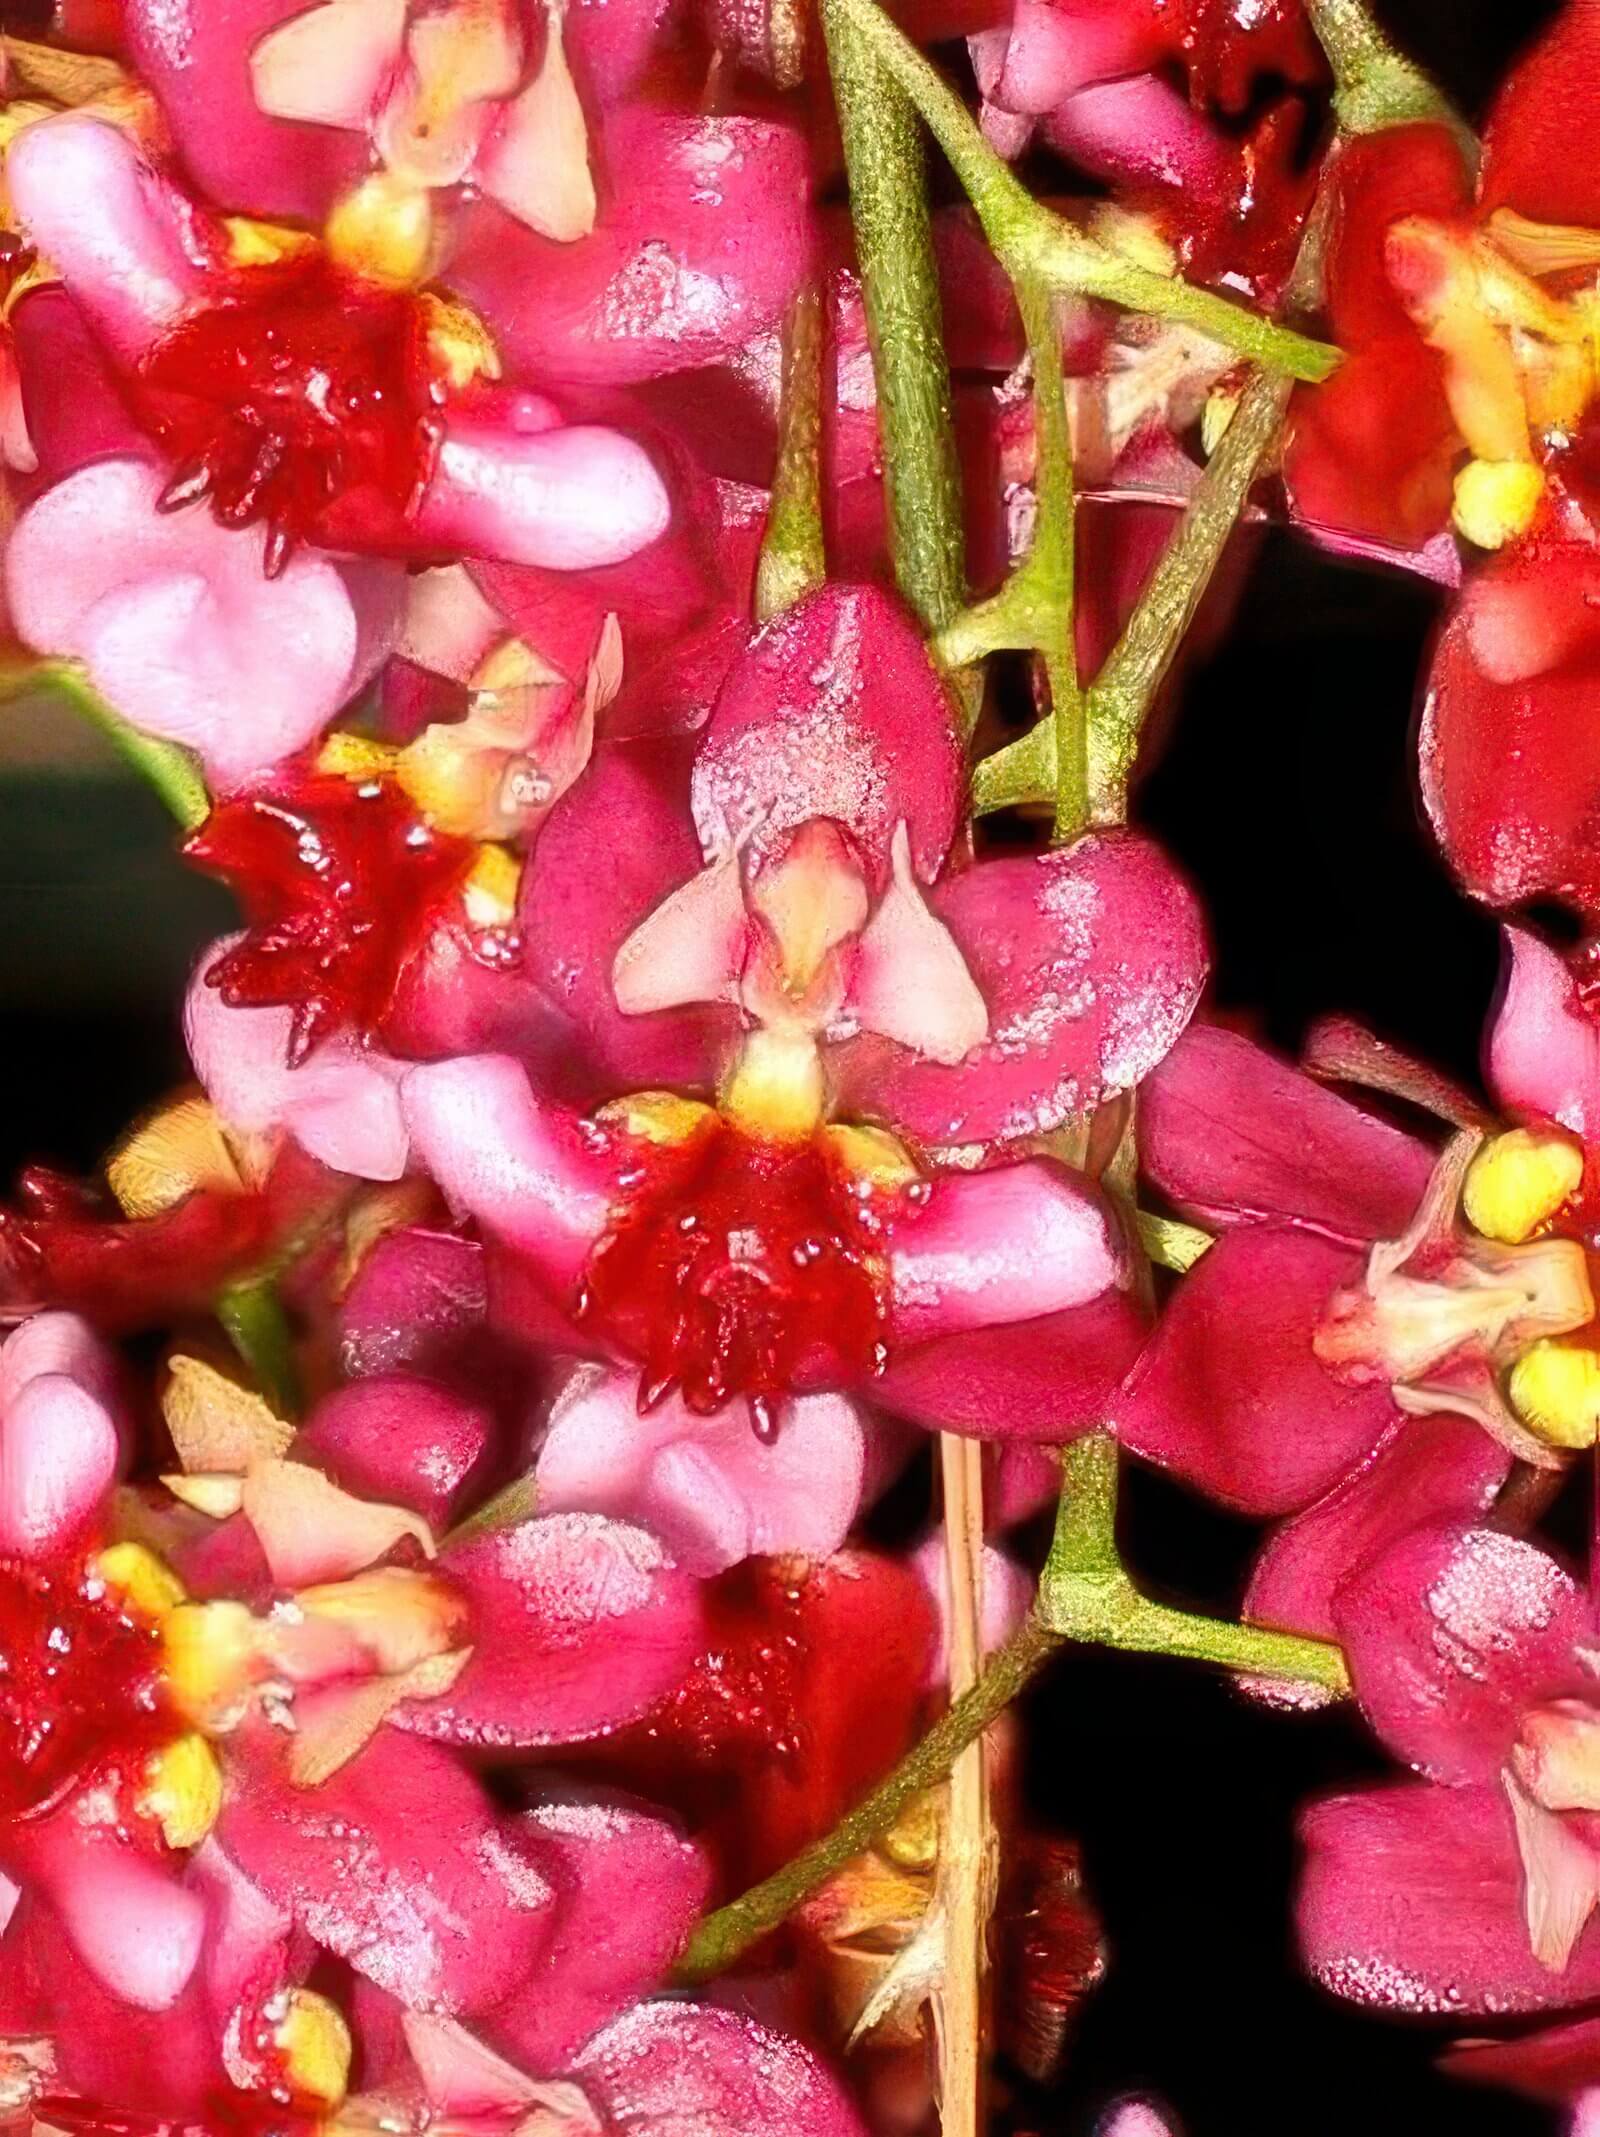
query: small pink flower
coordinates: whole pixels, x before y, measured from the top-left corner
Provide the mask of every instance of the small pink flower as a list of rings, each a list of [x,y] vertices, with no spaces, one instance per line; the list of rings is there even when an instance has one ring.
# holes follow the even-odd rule
[[[1494,1530],[1449,1523],[1418,1528],[1350,1578],[1334,1596],[1334,1618],[1363,1710],[1384,1741],[1426,1778],[1322,1801],[1306,1817],[1307,1869],[1298,1907],[1302,1942],[1314,1973],[1331,1989],[1379,2008],[1454,2017],[1550,2009],[1591,2001],[1600,1987],[1600,1941],[1589,1926],[1600,1895],[1600,1729],[1588,1599],[1561,1567],[1536,1547]]]

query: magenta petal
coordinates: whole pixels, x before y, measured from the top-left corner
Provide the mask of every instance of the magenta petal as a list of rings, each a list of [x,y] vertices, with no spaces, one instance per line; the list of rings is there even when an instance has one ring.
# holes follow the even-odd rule
[[[475,2013],[504,1998],[536,1963],[554,1924],[554,1894],[528,1867],[511,1861],[488,1799],[453,1755],[387,1728],[339,1772],[312,1790],[289,1784],[271,1731],[258,1731],[231,1764],[232,1782],[216,1838],[267,1897],[283,1906],[320,1943],[409,2007]]]
[[[614,1000],[612,969],[617,951],[634,929],[667,895],[699,873],[703,860],[688,808],[687,754],[681,743],[641,743],[598,749],[587,771],[547,818],[524,872],[519,912],[527,975],[571,1018],[599,1076],[612,1088],[662,1085],[703,1087],[715,1081],[722,1054],[739,1027],[733,1010],[704,1008],[625,1017]]]
[[[535,1261],[546,1282],[560,1294],[572,1287],[607,1220],[612,1183],[606,1160],[584,1140],[577,1117],[546,1102],[532,1089],[522,1064],[504,1055],[471,1056],[412,1068],[404,1078],[400,1097],[417,1157],[451,1202]]]
[[[830,819],[850,833],[874,874],[885,874],[896,824],[907,824],[915,870],[929,882],[943,863],[955,831],[964,783],[964,756],[956,731],[952,701],[905,609],[875,587],[829,585],[789,607],[758,633],[727,677],[695,755],[693,813],[707,859],[719,858],[744,840],[752,866],[779,856],[796,827],[814,818]]]
[[[674,1566],[657,1540],[641,1530],[591,1514],[558,1514],[479,1532],[442,1551],[438,1568],[467,1597],[472,1613],[473,1657],[449,1693],[401,1710],[404,1726],[422,1735],[482,1750],[582,1741],[634,1719],[679,1683],[698,1649],[703,1631],[698,1584]]]
[[[1144,1354],[1110,1408],[1110,1421],[1129,1450],[1173,1470],[1197,1488],[1242,1512],[1260,1515],[1292,1511],[1319,1497],[1370,1454],[1395,1417],[1392,1397],[1384,1384],[1344,1384],[1321,1366],[1312,1349],[1314,1331],[1336,1289],[1360,1277],[1361,1263],[1353,1251],[1287,1228],[1257,1226],[1224,1235],[1180,1282]]]
[[[1174,1043],[1195,1007],[1208,965],[1201,914],[1188,887],[1153,842],[1126,832],[1088,835],[1069,849],[1032,858],[984,862],[936,886],[929,906],[953,934],[989,1010],[990,1037],[955,1067],[942,1067],[881,1040],[862,1038],[836,1050],[832,1061],[843,1110],[885,1117],[932,1143],[984,1142],[1038,1134],[1140,1082]]]
[[[359,1497],[405,1506],[420,1514],[437,1531],[444,1528],[483,1465],[490,1448],[493,1422],[486,1410],[421,1378],[395,1373],[358,1381],[327,1396],[298,1435],[297,1451],[325,1470],[342,1488]]]
[[[174,325],[205,283],[193,246],[185,243],[190,208],[176,188],[153,170],[127,131],[88,116],[64,115],[24,130],[7,155],[6,176],[13,209],[31,243],[50,262],[103,339],[126,361],[138,360],[158,336]]]
[[[1334,1595],[1334,1618],[1358,1698],[1372,1725],[1395,1752],[1430,1777],[1452,1783],[1492,1783],[1504,1767],[1523,1712],[1584,1680],[1574,1648],[1591,1635],[1587,1599],[1578,1584],[1546,1553],[1524,1540],[1487,1528],[1441,1525],[1413,1530],[1355,1573]]]
[[[1588,1141],[1600,1140],[1600,1024],[1581,1003],[1571,971],[1559,954],[1529,932],[1508,926],[1503,932],[1507,960],[1502,992],[1488,1041],[1487,1074],[1494,1097],[1512,1113],[1555,1121]]]
[[[249,71],[252,50],[268,31],[304,10],[304,0],[126,0],[122,25],[138,72],[158,96],[182,157],[211,196],[226,209],[262,215],[286,215],[320,223],[336,196],[365,172],[370,151],[365,137],[329,127],[283,121],[265,115],[256,104]]]
[[[42,1822],[13,1826],[7,1836],[7,1858],[25,1883],[46,1897],[82,1962],[109,1993],[141,2011],[166,2011],[182,1995],[198,1965],[205,1931],[205,1910],[200,1896],[180,1882],[172,1867],[158,1862],[112,1830],[81,1823],[73,1804]]]
[[[1132,1293],[1110,1288],[1087,1304],[1029,1322],[1022,1330],[1007,1323],[894,1351],[886,1373],[874,1384],[873,1397],[887,1410],[931,1429],[1054,1445],[1103,1424],[1107,1405],[1144,1341],[1148,1318]]]
[[[1600,1994],[1600,1935],[1591,1923],[1563,1972],[1553,1972],[1533,1957],[1524,1918],[1521,1867],[1509,1804],[1501,1789],[1459,1789],[1414,1783],[1332,1798],[1312,1806],[1301,1825],[1306,1858],[1297,1911],[1301,1949],[1314,1976],[1336,1994],[1385,2011],[1461,2018],[1469,2014],[1529,2011],[1579,2002]]]
[[[706,1578],[753,1555],[829,1556],[843,1544],[861,1500],[865,1460],[863,1424],[854,1403],[832,1393],[797,1397],[781,1405],[778,1435],[768,1443],[756,1437],[745,1401],[735,1402],[713,1417],[695,1416],[675,1393],[641,1417],[637,1369],[580,1366],[556,1400],[535,1470],[541,1511],[594,1512],[637,1523],[662,1540],[680,1568]]]
[[[926,1201],[896,1221],[889,1252],[893,1338],[906,1344],[1006,1323],[1023,1322],[1085,1304],[1128,1279],[1127,1253],[1114,1218],[1100,1195],[1064,1167],[1047,1160],[1025,1160],[971,1174],[949,1173],[932,1182]]]
[[[1228,184],[1231,145],[1226,134],[1192,107],[1190,100],[1160,76],[1150,73],[1088,87],[1067,98],[1050,116],[1044,129],[1051,146],[1093,175],[1111,180],[1152,182],[1181,189],[1186,197],[1212,198]]]
[[[1173,1201],[1212,1222],[1264,1219],[1298,1225],[1353,1243],[1402,1235],[1420,1201],[1434,1162],[1426,1145],[1377,1119],[1251,1041],[1219,1028],[1198,1025],[1187,1032],[1143,1087],[1140,1108],[1140,1155],[1145,1171]]]
[[[681,2003],[657,2002],[635,2006],[593,2039],[578,2058],[572,2072],[601,2106],[619,2137],[864,2137],[864,2127],[846,2093],[813,2055],[798,2043],[734,2012]]]
[[[459,414],[451,418],[417,516],[416,533],[421,546],[566,572],[617,564],[647,547],[665,532],[672,511],[666,489],[645,449],[615,431],[587,425],[558,426],[525,435],[507,426]]]
[[[38,481],[49,486],[94,460],[111,457],[142,457],[148,453],[148,439],[135,421],[117,385],[104,347],[93,335],[83,314],[60,284],[44,284],[19,298],[10,318],[28,435],[38,459]]]
[[[1253,1622],[1326,1638],[1336,1637],[1332,1596],[1341,1583],[1411,1528],[1444,1521],[1471,1522],[1486,1511],[1510,1470],[1511,1456],[1472,1420],[1443,1412],[1401,1420],[1363,1467],[1323,1498],[1281,1526],[1268,1540],[1256,1563],[1245,1601],[1245,1616]]]
[[[501,210],[480,203],[466,220],[450,273],[452,288],[482,311],[508,355],[541,378],[587,383],[629,383],[714,362],[744,345],[779,317],[809,265],[809,171],[806,144],[800,130],[750,116],[708,116],[635,106],[608,119],[603,142],[612,195],[592,235],[570,245],[539,238]]]
[[[451,1362],[481,1329],[488,1308],[481,1246],[447,1233],[411,1227],[381,1239],[365,1257],[341,1305],[339,1330],[341,1363],[351,1376],[395,1372],[405,1368],[428,1372]]]
[[[565,2069],[578,2049],[614,2014],[664,1978],[706,1901],[710,1874],[704,1853],[667,1821],[618,1796],[554,1796],[528,1811],[524,1824],[566,1873],[554,1939],[540,1969],[494,2016],[490,2032],[530,2071],[551,2073]]]

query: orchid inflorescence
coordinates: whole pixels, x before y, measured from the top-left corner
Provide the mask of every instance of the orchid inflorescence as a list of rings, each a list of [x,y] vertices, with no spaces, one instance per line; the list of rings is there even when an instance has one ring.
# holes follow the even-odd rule
[[[1600,1436],[1600,453],[1600,0],[1567,0],[1473,134],[1358,0],[341,0],[65,0],[0,13],[0,438],[8,696],[47,691],[95,723],[173,812],[180,858],[231,887],[240,924],[199,958],[182,1015],[193,1080],[135,1123],[92,1181],[30,1168],[0,1222],[0,2130],[321,2137],[840,2137],[989,2128],[1019,2085],[1053,2083],[1109,1954],[1076,1839],[1021,1787],[1013,1701],[1065,1642],[1204,1661],[1285,1710],[1350,1701],[1408,1776],[1309,1807],[1293,1913],[1306,1969],[1336,1996],[1438,2025],[1452,2067],[1600,2116],[1600,1625],[1544,1517]],[[1333,1019],[1294,1066],[1209,1012],[1201,900],[1131,810],[1202,615],[1214,634],[1264,516],[1341,555],[1423,575],[1447,604],[1419,723],[1419,796],[1462,890],[1504,916],[1505,966],[1477,1093]],[[1117,1485],[1130,1456],[1268,1528],[1236,1621],[1155,1600],[1124,1562]],[[1104,2110],[1101,2137],[1161,2137],[1166,2110],[1133,2096]]]

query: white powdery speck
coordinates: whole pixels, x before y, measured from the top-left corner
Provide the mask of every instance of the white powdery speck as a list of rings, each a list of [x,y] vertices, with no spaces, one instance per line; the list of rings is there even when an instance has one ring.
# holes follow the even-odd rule
[[[1494,1530],[1475,1530],[1466,1535],[1426,1595],[1426,1606],[1441,1635],[1473,1656],[1507,1651],[1519,1635],[1545,1630],[1574,1591],[1572,1581],[1540,1550]]]
[[[144,33],[164,63],[174,69],[184,69],[192,64],[192,28],[196,6],[208,4],[208,0],[150,0],[143,13]]]
[[[1348,1957],[1323,1963],[1315,1968],[1316,1978],[1335,1995],[1369,2006],[1418,2014],[1444,2015],[1461,2008],[1460,1990],[1450,1987],[1441,1989],[1413,1975],[1383,1957]]]
[[[733,293],[728,281],[685,265],[664,241],[657,240],[645,243],[609,282],[597,306],[596,341],[626,341],[645,334],[664,335],[680,341],[718,330],[727,317]]]

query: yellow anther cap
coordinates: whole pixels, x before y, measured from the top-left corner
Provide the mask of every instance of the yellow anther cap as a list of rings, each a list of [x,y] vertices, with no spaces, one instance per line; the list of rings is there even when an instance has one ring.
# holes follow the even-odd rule
[[[362,278],[391,289],[411,289],[426,281],[432,268],[434,244],[434,217],[430,191],[385,172],[376,172],[335,205],[324,232],[328,254],[335,264]]]
[[[203,1735],[192,1731],[174,1740],[147,1762],[139,1808],[159,1823],[168,1845],[175,1849],[193,1849],[206,1839],[216,1822],[222,1807],[223,1779],[216,1755]]]
[[[1514,1410],[1531,1431],[1552,1446],[1576,1450],[1593,1446],[1600,1432],[1600,1354],[1580,1345],[1545,1340],[1526,1352],[1512,1370],[1508,1392]]]
[[[1508,1244],[1524,1243],[1550,1221],[1576,1192],[1583,1177],[1583,1155],[1576,1142],[1565,1136],[1518,1128],[1495,1137],[1480,1150],[1468,1173],[1463,1193],[1463,1210],[1470,1224],[1484,1237]]]
[[[108,1587],[116,1593],[131,1614],[157,1624],[186,1599],[184,1587],[165,1561],[143,1544],[122,1541],[100,1552],[95,1561],[95,1570]]]
[[[274,2031],[274,2043],[283,2057],[287,2082],[296,2095],[332,2110],[345,2101],[353,2058],[353,2041],[344,2017],[332,2002],[313,1991],[295,1988],[287,1996],[287,2010]]]
[[[1476,546],[1493,552],[1527,531],[1536,516],[1547,482],[1542,470],[1532,462],[1471,460],[1457,477],[1454,488],[1454,522],[1461,534]]]

